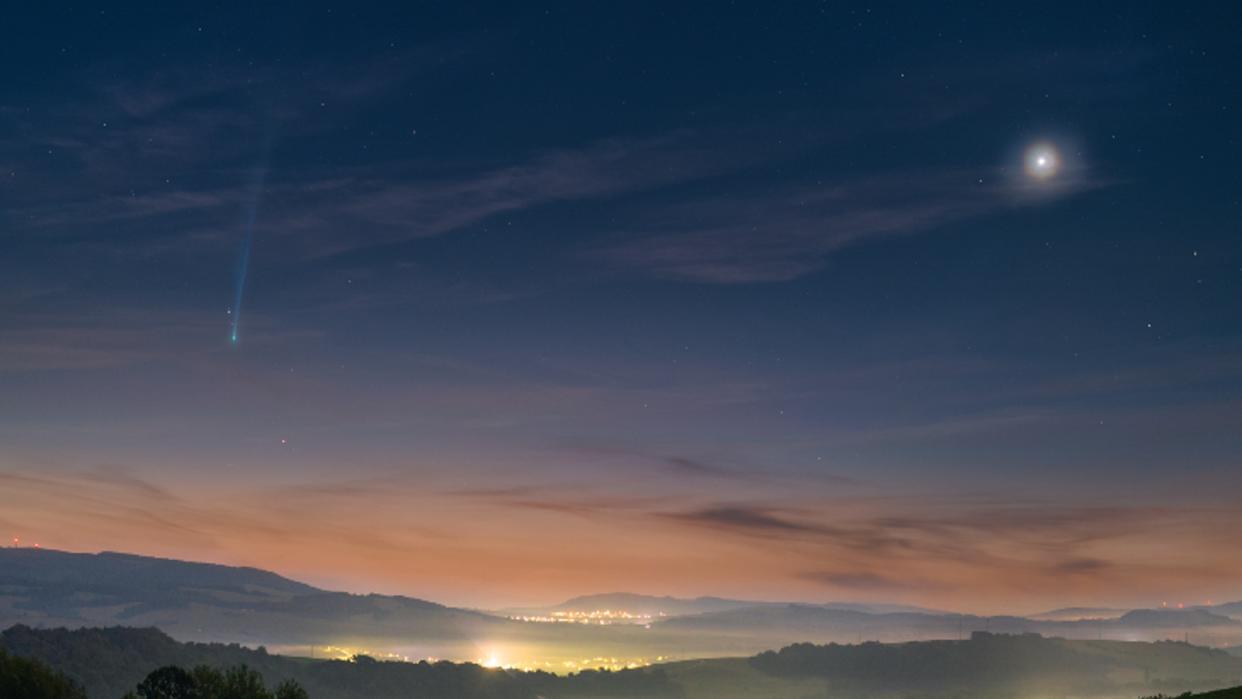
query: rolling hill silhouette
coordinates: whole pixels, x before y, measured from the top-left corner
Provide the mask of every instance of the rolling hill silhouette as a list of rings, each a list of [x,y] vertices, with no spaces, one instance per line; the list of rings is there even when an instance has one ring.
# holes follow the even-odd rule
[[[286,652],[313,656],[316,647],[331,646],[371,649],[413,657],[483,658],[489,647],[504,647],[523,658],[552,663],[596,657],[647,659],[745,655],[798,642],[900,641],[963,638],[975,631],[1040,634],[1070,638],[1148,640],[1175,638],[1222,646],[1242,644],[1242,623],[1208,608],[1133,610],[1109,619],[1062,621],[1007,616],[987,617],[914,610],[893,605],[791,604],[703,597],[686,599],[617,593],[579,597],[540,611],[610,609],[657,615],[645,623],[612,625],[528,623],[404,596],[351,594],[324,590],[259,569],[180,561],[118,553],[85,554],[39,549],[0,549],[0,629],[19,623],[38,628],[122,626],[157,627],[178,640],[229,642],[271,646]]]
[[[820,645],[800,644],[750,657],[685,661],[620,672],[583,672],[570,676],[484,668],[476,664],[384,662],[358,657],[354,662],[289,658],[231,644],[181,643],[156,630],[125,628],[66,630],[40,630],[18,625],[0,634],[0,652],[38,661],[72,678],[98,699],[119,697],[154,669],[165,666],[225,668],[244,665],[259,672],[269,686],[290,679],[305,687],[314,699],[633,699],[781,699],[830,696],[851,699],[888,696],[977,698],[1011,696],[1135,697],[1232,686],[1242,682],[1242,659],[1214,650],[1176,642],[1142,643],[1067,640],[979,633],[964,641],[935,641],[900,644]],[[1203,699],[1234,699],[1227,694]]]

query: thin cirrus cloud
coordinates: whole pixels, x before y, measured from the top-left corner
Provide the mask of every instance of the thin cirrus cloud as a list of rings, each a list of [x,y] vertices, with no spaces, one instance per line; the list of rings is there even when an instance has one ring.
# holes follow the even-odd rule
[[[704,283],[735,284],[788,281],[822,269],[831,253],[866,241],[924,233],[943,227],[1106,186],[1107,181],[1083,173],[1034,199],[1000,181],[992,167],[975,171],[958,170],[938,172],[890,173],[857,181],[798,186],[770,195],[704,199],[645,213],[645,217],[656,222],[636,225],[621,241],[595,249],[589,255],[615,265],[638,269],[656,276]],[[986,183],[995,178],[1000,184]]]
[[[1237,515],[1219,508],[1120,505],[1103,502],[1056,508],[1035,502],[974,503],[952,498],[937,503],[925,499],[914,514],[896,514],[904,506],[899,502],[883,502],[838,501],[824,507],[816,517],[807,507],[721,503],[659,516],[666,521],[732,536],[746,550],[774,550],[830,562],[817,570],[792,572],[794,578],[842,591],[879,590],[892,594],[934,595],[968,583],[985,595],[1002,589],[1012,594],[1039,594],[1041,589],[1101,596],[1113,594],[1121,581],[1133,586],[1136,578],[1144,579],[1147,589],[1135,592],[1148,595],[1168,584],[1212,590],[1237,575],[1237,560],[1223,560],[1213,552],[1218,529],[1226,520],[1237,526]],[[1171,556],[1181,561],[1177,564],[1159,563]]]
[[[697,527],[723,531],[746,537],[761,539],[786,539],[799,542],[824,542],[845,548],[873,551],[884,549],[908,549],[912,547],[910,539],[882,527],[864,524],[828,522],[809,517],[803,508],[794,508],[733,503],[718,503],[691,510],[663,513],[658,515],[668,520]]]
[[[299,209],[313,211],[287,227],[278,220],[270,225],[276,234],[289,230],[317,241],[316,253],[321,256],[454,232],[504,213],[522,211],[557,202],[610,198],[701,177],[723,166],[720,159],[692,138],[674,134],[646,139],[604,140],[576,149],[555,149],[533,155],[523,163],[498,167],[459,177],[364,178],[345,184],[325,199],[305,202]],[[324,220],[365,228],[365,235],[340,237],[340,228],[320,226]]]
[[[684,455],[651,453],[637,448],[572,443],[559,448],[572,458],[606,466],[614,466],[628,469],[635,468],[655,474],[677,478],[686,477],[714,480],[752,482],[761,482],[767,479],[755,469],[723,465],[713,460],[689,457]]]
[[[856,571],[840,571],[822,570],[805,572],[799,576],[804,579],[833,589],[857,592],[883,591],[888,593],[914,591],[926,591],[931,585],[927,582],[887,576],[872,572]]]
[[[411,90],[433,89],[446,71],[481,49],[467,44],[433,47],[377,59],[384,71],[314,65],[294,82],[277,68],[216,67],[208,80],[188,80],[199,73],[191,66],[169,67],[138,82],[103,82],[83,98],[99,113],[115,115],[106,125],[55,111],[48,126],[12,109],[8,115],[23,141],[39,142],[79,163],[77,171],[22,172],[30,206],[9,212],[17,227],[34,231],[88,229],[84,239],[106,245],[109,234],[183,240],[188,248],[232,245],[245,177],[268,127],[280,131],[272,181],[263,198],[260,232],[281,241],[285,258],[325,257],[412,240],[440,236],[483,225],[499,216],[566,202],[599,202],[598,217],[581,222],[581,247],[594,262],[654,276],[716,285],[786,281],[816,272],[834,251],[872,239],[911,235],[1104,185],[1086,172],[1037,198],[1015,196],[990,167],[974,171],[887,172],[859,181],[810,185],[793,182],[760,192],[744,182],[728,186],[724,197],[687,193],[678,206],[643,199],[641,195],[782,166],[808,152],[830,155],[834,147],[901,129],[924,130],[989,108],[988,102],[969,98],[951,109],[929,109],[928,99],[897,90],[879,103],[793,117],[798,132],[817,134],[794,143],[755,126],[671,129],[648,136],[602,135],[578,145],[543,145],[510,162],[488,162],[484,154],[463,157],[452,172],[430,157],[298,168],[296,177],[280,171],[281,139],[293,148]],[[1120,77],[1096,56],[1021,57],[1013,68],[1061,75],[1074,85],[1114,84]],[[1000,69],[949,65],[936,75],[975,80],[1000,73]],[[64,196],[86,181],[100,195],[85,199]],[[394,77],[383,82],[356,78],[380,73]],[[612,215],[620,203],[630,217]],[[100,230],[99,222],[125,222]],[[175,250],[164,242],[161,254]]]
[[[606,139],[575,149],[546,149],[521,162],[454,175],[432,172],[410,172],[390,167],[345,168],[329,177],[275,177],[263,196],[260,231],[307,257],[323,257],[456,232],[504,213],[525,211],[552,203],[611,198],[702,178],[730,167],[729,160],[711,150],[709,142],[696,136],[677,133],[644,139]],[[92,198],[31,205],[18,213],[24,228],[36,231],[59,230],[67,233],[90,227],[88,241],[107,243],[107,235],[93,227],[102,222],[126,223],[125,233],[154,226],[154,238],[209,237],[226,244],[237,225],[237,209],[248,194],[241,186],[202,186],[190,188],[165,188],[137,193],[104,194]]]
[[[626,201],[641,220],[660,222],[632,224],[623,242],[588,244],[586,258],[612,267],[686,281],[721,284],[787,281],[820,270],[832,252],[870,240],[911,235],[1107,186],[1108,182],[1084,173],[1037,197],[1024,197],[1009,184],[978,184],[976,172],[887,173],[858,183],[805,186],[791,185],[775,193],[740,192],[729,198],[687,196],[681,204],[669,206],[648,200],[653,192],[689,186],[763,163],[746,156],[731,161],[711,154],[712,136],[673,134],[650,139],[601,141],[579,149],[543,152],[520,164],[503,166],[462,177],[343,177],[271,187],[261,229],[312,257],[327,257],[419,239],[437,237],[485,225],[499,215],[525,212],[560,203],[598,201],[609,211]],[[589,239],[606,230],[605,241],[616,236],[616,224],[598,220]],[[187,206],[211,205],[213,197],[180,197]],[[222,206],[233,198],[226,194],[215,199]],[[161,202],[148,202],[144,205],[158,211]]]
[[[692,511],[668,514],[669,518],[690,523],[735,530],[741,532],[751,534],[833,534],[835,530],[819,525],[798,522],[773,513],[770,509],[750,506],[721,504]]]

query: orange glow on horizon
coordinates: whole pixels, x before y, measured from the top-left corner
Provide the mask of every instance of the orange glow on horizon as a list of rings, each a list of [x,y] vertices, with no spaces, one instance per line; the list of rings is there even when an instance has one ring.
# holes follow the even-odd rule
[[[789,601],[885,601],[981,613],[1028,611],[1064,606],[1140,606],[1158,590],[1178,589],[1199,597],[1219,597],[1242,573],[1242,561],[1219,553],[1230,543],[1222,533],[1242,526],[1242,512],[1231,527],[1193,511],[1085,505],[1054,512],[1023,506],[975,508],[954,500],[836,500],[829,506],[792,496],[761,509],[699,508],[613,498],[584,513],[580,505],[594,495],[550,493],[539,506],[501,496],[430,492],[418,483],[382,483],[373,487],[279,486],[253,491],[195,489],[167,499],[165,489],[45,477],[10,480],[0,494],[0,511],[54,537],[58,548],[81,551],[113,550],[264,568],[329,589],[409,595],[452,605],[491,608],[545,604],[584,594],[615,590],[688,597],[703,595]],[[1049,553],[1083,529],[1091,527],[1095,538],[1053,558]],[[646,623],[600,613],[591,623]],[[1150,561],[1179,560],[1183,565],[1161,566]]]

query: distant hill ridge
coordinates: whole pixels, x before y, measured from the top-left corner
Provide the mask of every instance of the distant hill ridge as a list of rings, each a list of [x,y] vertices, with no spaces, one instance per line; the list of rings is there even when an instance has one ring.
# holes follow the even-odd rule
[[[1128,611],[1112,619],[1067,621],[1006,616],[985,617],[938,612],[894,605],[840,603],[796,604],[704,597],[690,599],[621,593],[583,596],[533,613],[540,617],[552,609],[589,611],[607,609],[654,615],[642,625],[614,625],[529,623],[482,612],[449,607],[416,598],[326,591],[264,570],[115,553],[84,554],[41,549],[0,549],[0,628],[22,623],[35,628],[68,627],[155,626],[181,641],[234,642],[283,648],[346,645],[421,657],[476,659],[487,642],[526,648],[532,657],[548,663],[582,659],[581,649],[590,648],[589,657],[705,657],[745,655],[798,642],[900,641],[961,638],[979,630],[1014,633],[1035,632],[1050,636],[1144,640],[1182,638],[1219,645],[1242,645],[1242,623],[1207,608]]]
[[[1207,610],[1197,609],[1144,609],[1128,611],[1119,618],[1119,622],[1123,624],[1153,627],[1170,627],[1207,626],[1240,623],[1230,617]]]
[[[709,596],[689,598],[649,595],[624,592],[609,592],[575,597],[555,605],[504,609],[496,612],[502,614],[544,614],[609,610],[616,611],[621,610],[636,614],[677,616],[721,612],[751,608],[776,607],[798,604],[820,608],[847,610],[872,613],[913,612],[941,614],[946,612],[900,604],[839,602],[817,603],[798,603],[734,599]]]
[[[1033,619],[1060,620],[1111,619],[1118,618],[1129,610],[1114,608],[1088,607],[1067,607],[1050,610],[1028,616]]]
[[[184,640],[233,641],[248,643],[305,643],[310,639],[409,635],[411,629],[428,638],[458,638],[471,629],[498,621],[487,615],[402,596],[364,595],[327,591],[256,568],[201,563],[109,552],[90,554],[38,549],[0,549],[0,627],[20,623],[40,627],[74,627],[115,625],[156,626]]]
[[[108,551],[97,553],[77,553],[46,549],[14,548],[0,550],[0,580],[14,580],[51,585],[68,584],[77,585],[87,580],[93,585],[121,585],[129,587],[164,587],[169,585],[232,588],[253,587],[286,594],[310,594],[324,591],[309,585],[260,569],[146,556]]]

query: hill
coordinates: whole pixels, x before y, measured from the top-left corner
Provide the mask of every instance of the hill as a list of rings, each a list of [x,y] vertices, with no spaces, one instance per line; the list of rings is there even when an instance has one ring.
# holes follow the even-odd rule
[[[290,678],[305,687],[314,699],[556,699],[778,699],[830,695],[844,699],[886,696],[956,696],[964,699],[1013,695],[1139,696],[1236,685],[1242,681],[1242,658],[1178,642],[1138,643],[1053,639],[980,633],[962,641],[816,646],[803,643],[753,657],[686,661],[621,672],[583,672],[567,677],[547,673],[488,669],[475,664],[382,662],[359,657],[355,662],[284,657],[232,644],[181,643],[156,630],[130,628],[50,630],[17,626],[0,634],[0,651],[42,661],[85,687],[90,697],[116,699],[156,668],[167,665],[229,667],[243,664],[258,671],[270,686]]]
[[[485,668],[473,663],[383,662],[363,656],[350,661],[291,658],[233,644],[179,643],[156,629],[118,627],[103,629],[35,629],[19,625],[0,633],[0,650],[16,656],[41,661],[85,687],[91,699],[116,699],[138,684],[149,672],[164,666],[228,668],[242,664],[257,671],[270,686],[291,678],[307,689],[313,699],[534,699],[539,696],[572,698],[617,696],[674,697],[679,694],[662,671],[587,672],[568,678],[541,672],[523,672]]]
[[[963,638],[975,630],[1012,633],[1033,632],[1070,638],[1148,640],[1180,638],[1221,645],[1242,643],[1242,623],[1206,609],[1134,611],[1109,620],[1056,621],[1013,617],[984,617],[913,610],[889,605],[789,604],[705,597],[689,599],[617,593],[576,598],[556,607],[587,612],[601,609],[654,615],[640,622],[608,625],[524,622],[403,596],[357,595],[323,590],[267,571],[114,553],[80,554],[38,549],[0,549],[0,629],[17,623],[39,628],[121,626],[157,627],[179,641],[228,642],[267,646],[277,652],[308,656],[360,652],[418,658],[476,660],[496,655],[506,664],[565,672],[587,666],[624,666],[660,660],[749,655],[798,642],[902,641]]]
[[[1133,643],[1110,641],[1078,641],[1044,638],[1034,634],[1004,635],[979,632],[968,640],[897,644],[869,643],[851,646],[800,644],[757,656],[752,663],[766,673],[786,677],[821,677],[827,679],[836,694],[849,695],[896,693],[904,696],[972,693],[990,696],[1099,695],[1152,688],[1163,692],[1236,685],[1242,677],[1239,659],[1220,651],[1177,642]]]
[[[243,643],[297,655],[371,653],[415,658],[482,659],[501,651],[506,662],[521,666],[553,667],[561,671],[592,664],[621,666],[659,657],[696,657],[756,652],[770,646],[755,643],[738,645],[735,639],[709,639],[697,634],[653,633],[641,627],[607,627],[572,624],[525,623],[403,596],[363,595],[326,591],[261,570],[112,553],[83,554],[41,549],[0,549],[0,629],[17,623],[37,628],[122,626],[158,628],[179,641]]]
[[[36,583],[51,591],[64,587],[77,587],[83,582],[81,575],[90,573],[90,584],[101,587],[140,589],[149,593],[172,588],[196,587],[205,590],[230,590],[280,597],[319,592],[316,588],[260,569],[175,560],[113,552],[104,552],[96,554],[77,553],[35,548],[0,548],[0,560],[3,564],[0,580]]]
[[[1242,686],[1206,692],[1182,695],[1177,699],[1242,699]]]
[[[1236,601],[1205,607],[1209,611],[1218,614],[1235,618],[1242,619],[1242,601]]]
[[[706,596],[691,598],[684,598],[615,592],[575,597],[555,605],[536,607],[508,608],[495,612],[504,616],[525,615],[549,616],[556,614],[568,614],[586,615],[605,611],[622,612],[635,617],[657,618],[693,615],[756,608],[785,606],[791,603],[732,599]],[[910,612],[937,613],[926,609],[904,605],[877,603],[832,602],[806,605],[821,608],[876,613]]]
[[[338,644],[365,640],[421,638],[450,645],[477,637],[482,629],[505,622],[486,615],[401,596],[361,595],[326,591],[262,570],[113,553],[84,554],[38,549],[0,549],[0,626],[18,623],[37,627],[122,625],[158,627],[182,640],[223,641],[273,645]]]
[[[1122,615],[1118,620],[1119,624],[1132,627],[1149,628],[1228,627],[1241,623],[1226,616],[1202,609],[1151,609],[1149,610],[1132,610]]]
[[[1031,615],[1030,619],[1057,621],[1070,621],[1104,619],[1117,619],[1130,610],[1111,608],[1089,607],[1065,607]]]
[[[1116,618],[1061,621],[1008,616],[984,616],[906,612],[880,614],[807,605],[769,605],[672,618],[659,622],[657,627],[685,632],[712,633],[732,636],[747,635],[770,640],[769,645],[783,645],[795,640],[822,642],[858,642],[869,640],[894,642],[925,639],[952,639],[965,637],[976,630],[1015,634],[1028,633],[1083,639],[1103,639],[1158,640],[1202,633],[1215,639],[1242,638],[1242,624],[1230,618],[1201,610],[1134,610]]]
[[[617,592],[574,597],[559,604],[549,606],[513,608],[498,610],[497,614],[514,615],[548,616],[556,614],[588,614],[605,611],[620,612],[637,617],[647,617],[654,618],[721,611],[763,605],[763,602],[736,600],[711,597],[700,597],[691,599]]]

